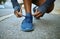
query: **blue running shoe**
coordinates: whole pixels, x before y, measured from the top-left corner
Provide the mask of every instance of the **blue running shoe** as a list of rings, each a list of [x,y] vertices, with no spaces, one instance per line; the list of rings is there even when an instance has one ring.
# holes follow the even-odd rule
[[[31,14],[28,13],[23,21],[21,25],[21,30],[24,31],[28,31],[26,32],[34,30],[33,24],[32,21],[33,18]]]

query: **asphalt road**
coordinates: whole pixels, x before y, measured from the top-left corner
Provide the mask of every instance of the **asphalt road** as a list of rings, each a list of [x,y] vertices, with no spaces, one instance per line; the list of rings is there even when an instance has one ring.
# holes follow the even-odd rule
[[[22,22],[24,18],[25,17],[18,18],[14,15],[6,19],[1,21],[0,24],[0,39],[60,39],[60,15],[46,14],[45,13],[44,17],[43,17],[39,20],[33,19],[33,23],[35,28],[34,31],[30,32],[25,32],[21,31],[21,28],[20,27]]]

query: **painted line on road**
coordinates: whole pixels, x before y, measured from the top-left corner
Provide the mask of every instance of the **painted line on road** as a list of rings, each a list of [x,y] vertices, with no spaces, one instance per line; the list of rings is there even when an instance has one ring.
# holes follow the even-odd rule
[[[13,15],[15,14],[11,14],[4,16],[0,17],[0,21],[4,20],[5,19],[12,16]]]

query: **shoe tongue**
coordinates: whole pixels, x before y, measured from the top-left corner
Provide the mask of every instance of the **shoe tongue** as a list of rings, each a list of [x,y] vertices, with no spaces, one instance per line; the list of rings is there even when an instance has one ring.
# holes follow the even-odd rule
[[[25,17],[25,20],[28,22],[32,22],[32,17]]]
[[[32,22],[32,15],[29,13],[27,13],[25,18],[27,22]]]

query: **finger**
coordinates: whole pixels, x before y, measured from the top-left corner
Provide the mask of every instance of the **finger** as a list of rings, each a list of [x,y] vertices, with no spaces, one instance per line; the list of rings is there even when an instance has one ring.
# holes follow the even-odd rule
[[[42,14],[40,14],[36,16],[37,18],[42,16]]]
[[[16,11],[13,13],[17,16],[15,17],[21,17],[21,13],[17,11]]]
[[[23,13],[19,12],[19,16],[22,16],[22,14]]]
[[[22,9],[20,9],[19,15],[22,16]]]
[[[34,16],[39,14],[40,13],[37,9],[33,15]]]
[[[18,11],[14,11],[15,16],[17,13],[18,15]]]
[[[40,13],[36,12],[32,15],[35,16],[39,14]]]

